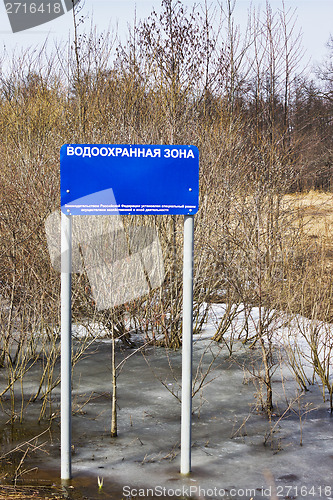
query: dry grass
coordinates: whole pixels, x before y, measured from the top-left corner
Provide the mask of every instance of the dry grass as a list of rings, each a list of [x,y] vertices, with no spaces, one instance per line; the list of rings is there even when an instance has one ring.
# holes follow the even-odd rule
[[[295,210],[295,225],[300,229],[304,243],[309,249],[309,254],[312,247],[320,258],[327,272],[331,272],[333,268],[333,194],[328,192],[316,191],[310,191],[308,192],[284,196],[285,203],[290,207],[290,210]]]
[[[304,233],[310,237],[319,238],[324,240],[333,244],[333,194],[331,193],[316,191],[312,191],[304,193],[299,193],[285,196],[285,200],[290,206],[296,210],[299,217],[303,224]]]
[[[48,499],[59,500],[65,498],[63,494],[59,491],[60,489],[56,487],[43,487],[21,486],[13,487],[15,486],[10,486],[0,485],[0,500],[17,500]]]

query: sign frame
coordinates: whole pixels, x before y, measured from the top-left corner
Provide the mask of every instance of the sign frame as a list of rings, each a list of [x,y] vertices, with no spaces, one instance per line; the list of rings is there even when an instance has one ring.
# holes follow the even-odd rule
[[[69,215],[99,215],[126,214],[139,215],[194,214],[198,211],[199,195],[199,152],[197,147],[180,145],[167,146],[163,145],[74,145],[66,144],[60,149],[61,189],[61,211]]]

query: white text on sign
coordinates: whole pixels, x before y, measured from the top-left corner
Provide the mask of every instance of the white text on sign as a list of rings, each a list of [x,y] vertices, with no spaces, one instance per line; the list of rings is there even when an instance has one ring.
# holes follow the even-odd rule
[[[166,148],[163,150],[155,148],[123,147],[105,147],[75,146],[67,146],[67,156],[98,157],[96,156],[109,157],[117,157],[140,158],[170,158],[177,159],[175,158],[183,159],[194,158],[194,152],[190,149],[186,149]]]

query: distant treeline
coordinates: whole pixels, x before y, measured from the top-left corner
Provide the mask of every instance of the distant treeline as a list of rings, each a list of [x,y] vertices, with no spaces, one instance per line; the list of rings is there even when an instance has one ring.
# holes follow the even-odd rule
[[[0,81],[0,107],[1,157],[8,167],[40,169],[51,195],[47,201],[57,206],[57,181],[59,148],[64,143],[153,143],[196,144],[208,164],[219,164],[219,172],[232,168],[236,178],[245,174],[249,182],[261,175],[268,183],[275,182],[275,176],[284,177],[287,189],[291,191],[315,188],[331,190],[333,106],[333,39],[329,40],[327,60],[317,70],[317,79],[313,82],[306,75],[301,37],[295,27],[295,15],[290,11],[272,11],[270,7],[259,14],[251,12],[245,33],[240,32],[233,17],[233,1],[226,0],[219,9],[204,8],[204,2],[194,10],[187,10],[178,0],[162,0],[161,15],[155,12],[132,28],[126,43],[119,43],[116,33],[98,33],[96,28],[87,29],[87,20],[80,19],[80,12],[76,12],[74,19],[75,27],[73,40],[67,45],[58,47],[52,54],[45,47],[39,52],[29,50],[9,61],[5,52],[2,57],[3,68],[7,68]],[[228,145],[233,135],[237,135],[237,150],[231,156]],[[216,148],[212,156],[212,142]]]

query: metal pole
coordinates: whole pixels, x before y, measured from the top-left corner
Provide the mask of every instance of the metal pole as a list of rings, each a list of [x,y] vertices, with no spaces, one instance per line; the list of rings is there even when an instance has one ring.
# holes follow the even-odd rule
[[[72,221],[71,216],[61,213],[61,479],[66,480],[71,479],[71,415],[72,411],[71,404],[71,307],[71,278],[72,256]]]
[[[193,326],[193,259],[194,237],[194,215],[186,215],[184,218],[184,245],[183,268],[183,317],[182,340],[182,393],[181,416],[181,465],[180,470],[181,474],[189,474],[191,470],[191,424],[192,402],[192,348]]]

